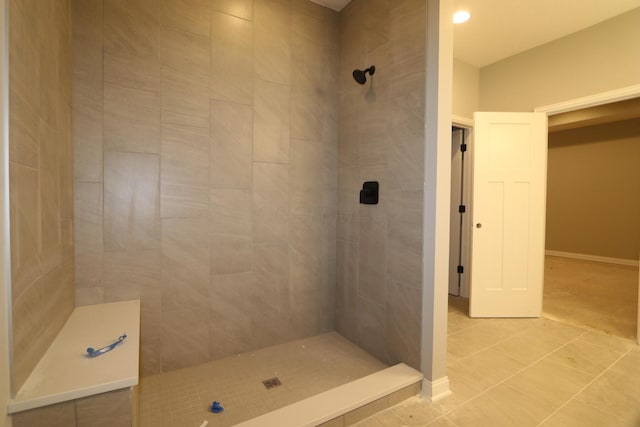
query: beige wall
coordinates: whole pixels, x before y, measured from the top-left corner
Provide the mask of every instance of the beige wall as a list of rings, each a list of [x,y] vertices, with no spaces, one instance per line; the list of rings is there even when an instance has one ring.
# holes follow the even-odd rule
[[[453,63],[453,76],[452,115],[469,119],[473,119],[473,113],[479,111],[480,69],[472,65],[463,62],[454,58]]]
[[[63,325],[74,306],[72,204],[71,103],[71,26],[69,1],[41,2],[29,2],[9,0],[10,110],[9,129],[10,181],[13,353],[12,384],[14,391],[20,387]]]
[[[11,355],[10,342],[10,320],[11,312],[10,289],[11,283],[9,273],[6,269],[10,259],[9,238],[6,231],[9,227],[8,181],[9,171],[9,160],[6,155],[9,142],[7,136],[9,126],[8,119],[8,63],[6,55],[6,48],[7,38],[4,31],[0,31],[0,150],[0,198],[0,261],[1,265],[0,270],[0,405],[5,408],[11,396],[11,370],[10,361]],[[7,29],[6,0],[0,0],[0,27]],[[4,410],[0,418],[0,427],[8,427],[10,423],[9,417]]]
[[[639,248],[640,234],[640,119],[551,133],[549,139],[546,249],[574,253],[632,260],[637,261],[640,256]]]
[[[640,7],[610,20],[496,63],[482,68],[480,72],[480,108],[484,111],[532,111],[534,108],[633,85],[640,84],[640,56],[638,46],[640,38]]]
[[[377,1],[374,8],[367,0],[356,0],[341,12],[340,27],[341,33],[340,92],[338,247],[338,284],[336,304],[336,329],[386,363],[404,362],[419,369],[420,355],[422,263],[422,203],[424,151],[425,29],[426,2],[417,0],[391,1]],[[380,181],[380,203],[376,205],[359,205],[359,192],[364,181]],[[371,65],[376,65],[375,75],[363,86],[356,83],[350,75],[355,68],[363,69]]]
[[[166,371],[334,329],[336,207],[337,203],[337,100],[338,14],[305,0],[263,0],[230,2],[223,0],[75,0],[74,5],[74,139],[75,155],[76,285],[78,305],[140,298],[142,303],[142,358],[144,374]]]

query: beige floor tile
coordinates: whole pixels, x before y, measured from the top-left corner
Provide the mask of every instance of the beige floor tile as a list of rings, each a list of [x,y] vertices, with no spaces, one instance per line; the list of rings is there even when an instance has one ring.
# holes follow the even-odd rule
[[[570,367],[595,375],[602,373],[606,369],[615,361],[622,356],[623,352],[595,345],[581,339],[577,339],[564,346],[549,356],[549,359]]]
[[[451,364],[447,370],[450,380],[455,377],[455,382],[473,386],[481,390],[485,390],[511,376],[526,367],[524,363],[519,362],[492,348],[489,348],[473,355],[462,359]]]
[[[529,367],[520,373],[504,382],[505,384],[521,392],[528,397],[529,401],[551,413],[560,407],[565,402],[576,394],[590,382],[596,376],[584,372],[573,369],[549,359],[545,359]]]
[[[501,384],[447,414],[447,419],[459,427],[534,427],[554,411],[550,409],[542,407],[533,402],[525,392]]]
[[[636,341],[622,338],[615,336],[593,331],[591,331],[579,338],[581,340],[601,347],[624,352],[632,348],[638,347]]]
[[[402,424],[395,424],[410,427],[419,426],[423,426],[439,417],[441,413],[431,402],[422,396],[416,396],[389,409],[389,412],[393,413],[397,419],[401,420]]]
[[[586,333],[586,331],[576,327],[544,319],[540,324],[523,332],[496,345],[494,348],[504,353],[514,359],[527,364],[532,363],[541,358],[557,350],[569,341],[578,337]]]
[[[590,406],[598,408],[610,414],[618,416],[626,421],[636,423],[635,425],[640,425],[640,378],[636,375],[631,375],[627,372],[609,370],[591,384],[581,393],[575,398],[578,400]]]
[[[596,407],[587,404],[578,400],[572,400],[565,406],[560,409],[544,422],[540,427],[600,427],[604,426],[611,427],[633,427],[638,425],[620,418],[615,415],[609,414]]]
[[[514,334],[510,327],[504,327],[498,323],[485,321],[477,325],[449,335],[448,338],[448,355],[456,360],[470,355],[485,349],[499,342],[508,338]]]
[[[428,424],[427,423],[427,427],[458,427],[457,425],[446,416],[444,416]]]

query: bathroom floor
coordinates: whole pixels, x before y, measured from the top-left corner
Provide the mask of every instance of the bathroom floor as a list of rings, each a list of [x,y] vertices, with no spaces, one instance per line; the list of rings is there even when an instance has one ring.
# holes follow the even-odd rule
[[[580,326],[584,326],[607,333],[635,340],[636,334],[638,299],[638,268],[594,262],[547,256],[545,260],[545,277],[543,310],[546,317]]]
[[[468,317],[468,299],[449,297],[448,374],[453,395],[433,404],[419,395],[356,424],[361,427],[429,426],[434,427],[529,427],[597,427],[640,426],[640,347],[633,341],[547,319],[472,319]]]
[[[335,332],[263,349],[193,367],[142,378],[140,385],[140,427],[199,427],[206,419],[209,427],[230,426],[384,369],[386,365],[376,359]],[[213,401],[219,401],[225,410],[221,413],[213,414],[207,410]],[[267,389],[263,381],[278,378],[281,384]]]

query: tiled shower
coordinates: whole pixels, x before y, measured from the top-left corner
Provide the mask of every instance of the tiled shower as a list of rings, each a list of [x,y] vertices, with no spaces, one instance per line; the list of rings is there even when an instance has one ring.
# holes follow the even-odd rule
[[[424,134],[426,2],[418,0],[355,0],[339,13],[305,0],[9,0],[11,79],[10,117],[14,359],[25,361],[14,374],[19,378],[28,373],[74,306],[140,298],[142,306],[142,375],[165,372],[288,341],[336,330],[386,363],[405,362],[419,369],[422,268],[422,210]],[[363,181],[380,181],[380,204],[360,205],[357,197]],[[362,87],[353,80],[351,71],[376,65],[376,74]],[[19,343],[38,341],[36,349]]]

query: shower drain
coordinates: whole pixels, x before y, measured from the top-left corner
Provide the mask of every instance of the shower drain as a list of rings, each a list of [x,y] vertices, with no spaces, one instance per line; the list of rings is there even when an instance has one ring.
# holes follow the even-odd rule
[[[266,388],[267,389],[269,389],[283,385],[282,384],[278,377],[274,377],[263,381],[262,382]]]

